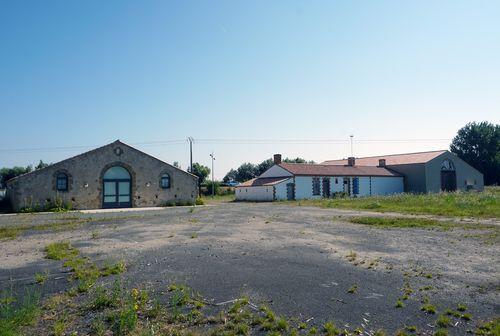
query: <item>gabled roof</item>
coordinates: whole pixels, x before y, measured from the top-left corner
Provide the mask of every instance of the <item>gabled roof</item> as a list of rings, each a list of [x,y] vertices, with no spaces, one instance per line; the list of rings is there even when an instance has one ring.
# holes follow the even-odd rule
[[[398,165],[409,164],[426,163],[448,151],[445,150],[438,150],[436,151],[421,152],[398,154],[384,155],[368,157],[356,158],[355,163],[356,165],[365,166],[378,166],[379,162],[379,159],[386,159],[386,165]],[[331,160],[325,161],[320,164],[324,165],[346,165],[347,163],[346,158],[341,160]]]
[[[402,175],[386,168],[371,166],[361,166],[357,165],[353,166],[341,165],[313,164],[289,163],[281,163],[280,166],[294,175],[311,176],[402,176]]]
[[[259,177],[244,182],[235,187],[246,187],[267,186],[271,186],[279,183],[289,179],[292,178],[289,176],[287,177],[278,177],[258,178]]]
[[[7,183],[15,180],[24,178],[26,176],[40,174],[38,173],[42,172],[47,169],[51,169],[60,165],[70,160],[73,160],[86,155],[90,153],[98,151],[103,149],[107,147],[119,144],[141,153],[142,154],[169,166],[195,178],[199,178],[196,175],[192,174],[161,160],[153,156],[148,154],[118,140],[108,144],[88,151],[69,158],[63,160],[38,170],[34,170],[30,172],[20,175],[6,181],[4,182]]]

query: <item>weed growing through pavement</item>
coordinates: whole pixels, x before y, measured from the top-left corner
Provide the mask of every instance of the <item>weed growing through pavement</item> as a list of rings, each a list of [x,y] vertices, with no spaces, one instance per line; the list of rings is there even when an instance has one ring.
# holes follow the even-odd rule
[[[446,328],[450,326],[451,326],[451,319],[446,315],[440,315],[436,321],[436,325],[441,328]]]
[[[47,280],[48,276],[48,271],[44,271],[43,273],[35,273],[34,279],[38,284],[42,284]]]
[[[356,284],[352,286],[348,289],[348,293],[353,294],[357,293],[358,289],[358,287]]]

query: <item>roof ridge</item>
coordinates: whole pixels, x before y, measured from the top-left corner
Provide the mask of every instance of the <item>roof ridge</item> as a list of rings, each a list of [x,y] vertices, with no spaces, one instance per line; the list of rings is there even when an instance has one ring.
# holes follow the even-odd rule
[[[380,157],[396,156],[407,155],[422,154],[426,153],[445,152],[449,150],[445,149],[440,149],[442,150],[424,151],[417,152],[403,153],[396,154],[378,155],[369,156],[359,157],[354,158],[356,159],[362,159]],[[344,159],[335,159],[322,161],[324,162],[339,161],[343,161],[348,159],[346,158]]]

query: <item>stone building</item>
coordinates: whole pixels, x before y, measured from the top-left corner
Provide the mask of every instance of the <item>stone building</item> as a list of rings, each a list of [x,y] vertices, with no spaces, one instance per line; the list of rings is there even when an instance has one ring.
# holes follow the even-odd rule
[[[22,175],[7,181],[7,194],[15,211],[28,207],[42,207],[46,204],[57,201],[68,203],[75,209],[86,209],[159,206],[171,203],[182,203],[186,204],[194,202],[198,194],[197,183],[197,177],[134,148],[118,140],[112,143],[51,165],[45,168]]]

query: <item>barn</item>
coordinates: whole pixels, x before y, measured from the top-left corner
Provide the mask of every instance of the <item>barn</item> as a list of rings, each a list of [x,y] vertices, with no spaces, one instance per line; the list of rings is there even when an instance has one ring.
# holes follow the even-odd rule
[[[347,159],[325,161],[320,164],[301,164],[281,162],[281,154],[274,155],[274,165],[258,177],[240,184],[236,189],[236,200],[263,201],[303,199],[326,198],[334,196],[339,193],[354,197],[395,194],[404,192],[421,193],[448,191],[466,191],[473,190],[480,191],[484,189],[483,175],[477,170],[447,150],[433,151],[357,158],[351,157]]]
[[[405,192],[419,193],[424,193],[446,191],[454,191],[458,190],[463,191],[471,190],[482,191],[484,187],[483,174],[473,167],[452,153],[446,150],[438,150],[424,152],[397,154],[357,158],[355,162],[359,165],[375,167],[382,165],[404,176],[404,188]],[[333,165],[342,166],[346,164],[348,160],[330,160],[321,163],[324,165]]]
[[[404,176],[385,167],[373,166],[357,166],[354,158],[350,158],[345,165],[310,164],[290,163],[281,162],[281,155],[277,153],[274,157],[274,165],[258,177],[238,185],[235,189],[236,200],[257,201],[290,200],[301,199],[328,198],[340,193],[356,197],[362,196],[394,194],[403,192],[404,186]]]
[[[70,204],[71,208],[79,209],[115,208],[160,206],[172,203],[186,204],[194,202],[197,196],[197,177],[117,140],[117,141],[51,165],[45,168],[22,175],[7,181],[7,195],[15,212],[26,208],[40,210],[55,202]]]

